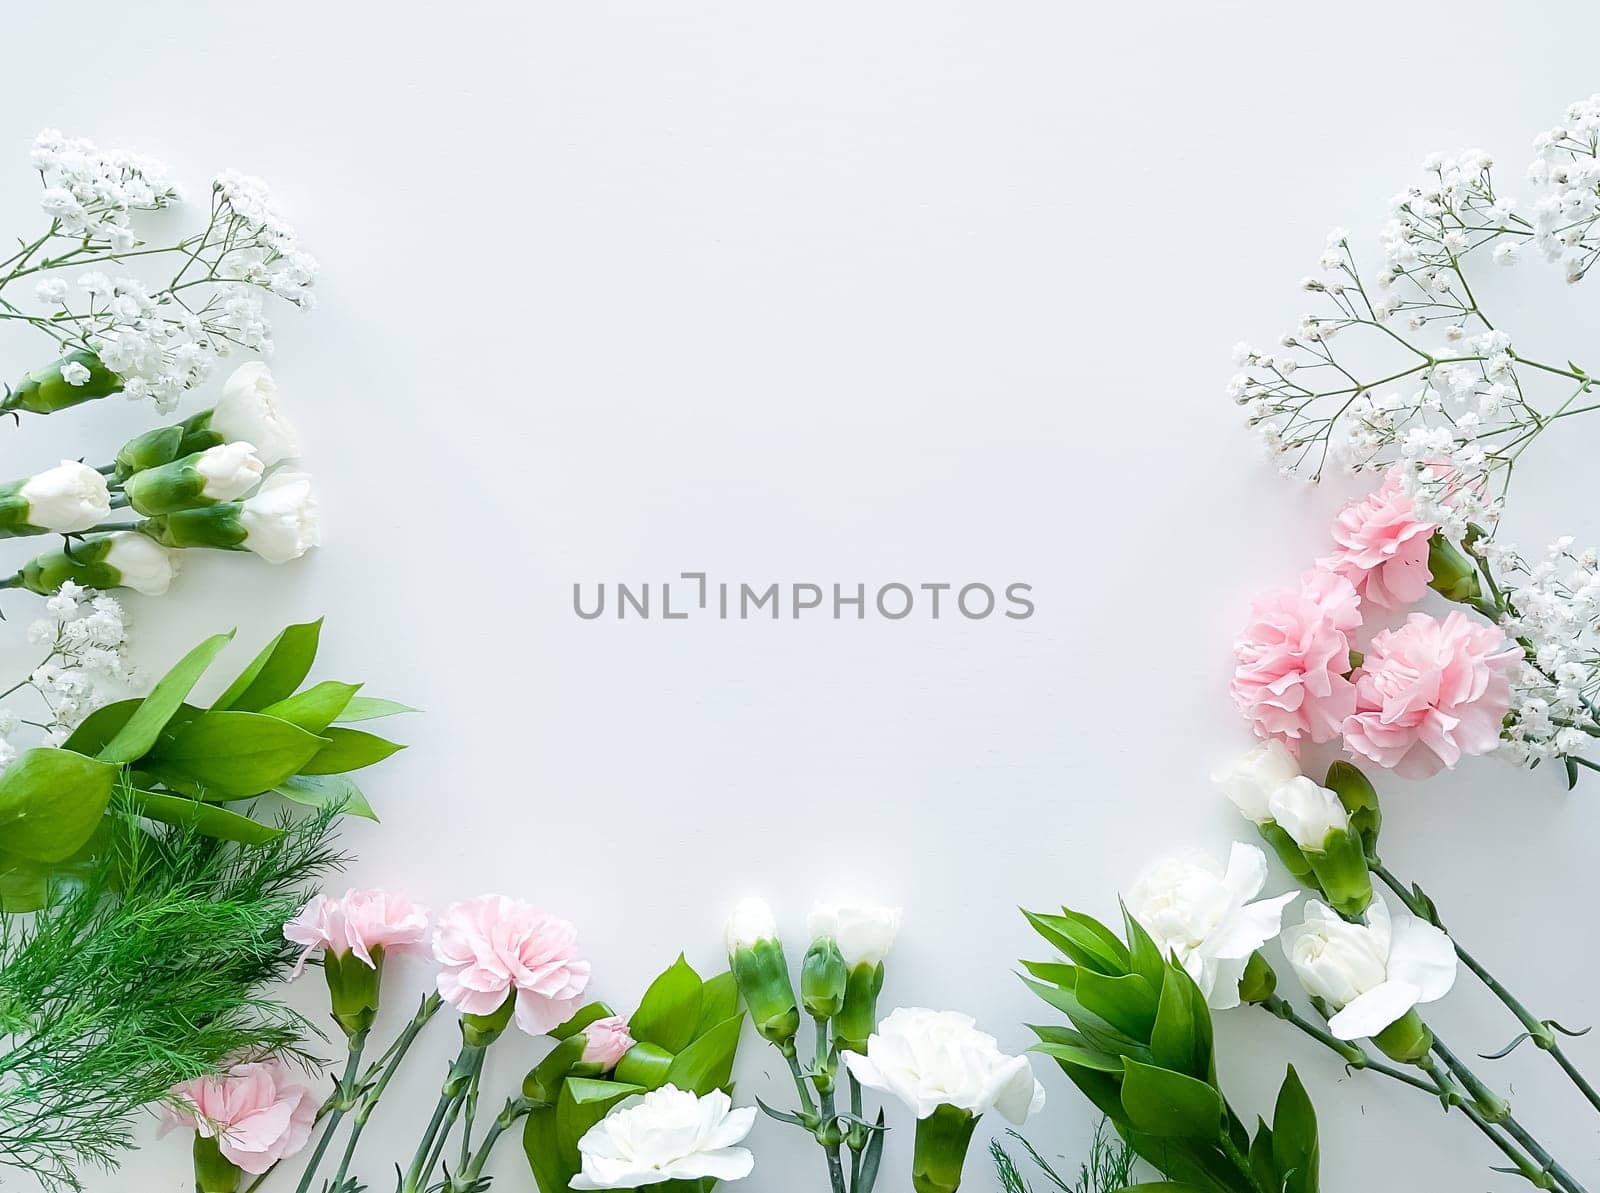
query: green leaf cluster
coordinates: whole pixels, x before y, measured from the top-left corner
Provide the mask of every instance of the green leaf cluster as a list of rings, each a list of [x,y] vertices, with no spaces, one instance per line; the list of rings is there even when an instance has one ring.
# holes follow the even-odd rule
[[[733,977],[728,971],[704,981],[682,955],[649,986],[628,1024],[635,1044],[608,1076],[582,1063],[585,1026],[615,1013],[605,1002],[590,1003],[550,1034],[560,1042],[525,1078],[522,1094],[534,1104],[524,1123],[523,1146],[541,1193],[567,1193],[581,1166],[577,1141],[624,1099],[669,1084],[702,1096],[718,1089],[731,1093],[733,1066],[744,1017]],[[707,1193],[715,1182],[708,1180],[655,1185],[667,1193]]]
[[[289,626],[262,650],[207,709],[188,702],[193,689],[231,640],[232,632],[207,638],[172,667],[145,697],[112,703],[87,716],[61,748],[29,749],[0,773],[0,911],[34,911],[48,904],[52,881],[78,875],[101,851],[99,835],[114,788],[126,787],[125,807],[145,820],[183,827],[215,840],[259,847],[277,838],[283,830],[226,805],[273,792],[302,805],[376,818],[367,799],[347,773],[377,763],[403,747],[348,724],[408,710],[403,705],[360,697],[358,684],[321,682],[302,689],[319,648],[321,621]]]
[[[1272,1125],[1260,1122],[1254,1136],[1226,1101],[1217,1080],[1212,1023],[1203,993],[1179,964],[1162,954],[1140,924],[1124,911],[1124,939],[1092,917],[1066,909],[1059,915],[1027,914],[1029,921],[1065,960],[1025,963],[1027,984],[1041,999],[1066,1015],[1070,1026],[1037,1026],[1035,1051],[1053,1058],[1082,1093],[1106,1116],[1137,1155],[1167,1177],[1167,1181],[1130,1187],[1179,1193],[1318,1193],[1317,1121],[1308,1098],[1292,1067],[1282,1085]]]

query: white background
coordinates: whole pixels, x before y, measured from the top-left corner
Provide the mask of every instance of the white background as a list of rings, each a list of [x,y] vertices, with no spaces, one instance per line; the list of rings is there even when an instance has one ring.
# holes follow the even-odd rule
[[[738,895],[765,893],[795,937],[814,896],[854,892],[906,907],[884,1003],[963,1008],[1018,1050],[1045,1011],[1013,977],[1016,957],[1041,953],[1015,908],[1070,904],[1104,915],[1146,862],[1175,850],[1222,850],[1241,825],[1205,781],[1210,767],[1249,743],[1225,696],[1230,641],[1254,589],[1292,577],[1319,551],[1335,497],[1277,481],[1222,394],[1235,339],[1267,343],[1293,325],[1326,228],[1346,223],[1365,247],[1426,151],[1484,145],[1516,194],[1533,135],[1593,88],[1593,5],[1252,4],[818,3],[83,5],[9,12],[0,135],[0,216],[9,235],[38,223],[26,147],[42,125],[160,155],[196,190],[229,165],[268,177],[325,270],[316,313],[280,315],[276,367],[325,493],[327,546],[300,567],[215,558],[190,567],[168,600],[135,600],[140,659],[154,667],[205,633],[237,624],[236,664],[288,619],[329,615],[321,675],[426,707],[403,726],[412,748],[369,777],[383,825],[352,824],[353,882],[397,887],[439,905],[489,889],[525,897],[578,922],[600,995],[624,1008],[681,948],[707,973],[719,966],[721,918]],[[1430,887],[1458,932],[1547,1014],[1581,1025],[1600,1017],[1593,935],[1597,794],[1479,760],[1443,782],[1386,785],[1386,858]],[[1242,1112],[1265,1110],[1287,1061],[1307,1073],[1323,1124],[1329,1190],[1509,1188],[1486,1144],[1419,1094],[1339,1072],[1285,1026],[1245,1010],[1220,1024],[1224,1081]],[[687,569],[738,582],[1030,581],[1039,610],[1030,621],[581,622],[570,612],[573,582],[666,580]],[[1581,435],[1529,458],[1518,531],[1535,547],[1560,532],[1600,538]],[[1600,1178],[1596,1118],[1528,1050],[1489,1068],[1575,1171]],[[1596,296],[1530,261],[1510,284],[1519,342],[1589,363]],[[381,1190],[432,1105],[453,1028],[441,1019],[367,1139],[365,1176]],[[54,462],[56,450],[104,458],[149,413],[107,404],[3,437],[6,476]],[[789,1128],[760,1123],[753,1190],[825,1189],[822,1159]],[[1513,1027],[1467,980],[1432,1016],[1458,1052],[1499,1048]],[[1046,1153],[1077,1157],[1093,1116],[1057,1071],[1038,1066],[1052,1103],[1028,1131]],[[186,1146],[169,1137],[95,1189],[187,1189]],[[777,1055],[747,1037],[740,1095],[788,1099]],[[895,1111],[884,1190],[907,1189],[908,1119]],[[510,1090],[534,1048],[524,1041],[497,1054],[488,1099]],[[428,970],[396,965],[388,1003],[400,1013]],[[8,377],[36,364],[43,342],[8,341]],[[496,1188],[533,1188],[511,1141]],[[966,1187],[993,1189],[979,1134]],[[1600,1073],[1600,1043],[1579,1040],[1571,1052]]]

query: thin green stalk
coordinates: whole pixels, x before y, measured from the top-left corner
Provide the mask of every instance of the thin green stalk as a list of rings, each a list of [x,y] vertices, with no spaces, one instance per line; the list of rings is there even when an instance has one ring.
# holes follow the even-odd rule
[[[865,1140],[858,1127],[853,1124],[846,1137],[851,1153],[851,1176],[850,1187],[853,1193],[859,1193],[862,1156],[865,1144]],[[860,1120],[864,1118],[863,1098],[861,1085],[846,1065],[846,1075],[850,1097],[850,1112],[854,1118]]]
[[[1428,1093],[1437,1092],[1432,1084],[1377,1059],[1356,1044],[1336,1038],[1330,1032],[1298,1014],[1291,1005],[1277,995],[1272,995],[1258,1005],[1278,1018],[1284,1020],[1341,1057],[1350,1068],[1375,1072]]]
[[[307,1193],[330,1143],[344,1115],[354,1104],[357,1093],[356,1081],[368,1032],[362,1029],[349,1038],[349,1051],[344,1072],[336,1089],[331,1111],[327,1115],[317,1143],[306,1165],[295,1193]]]
[[[371,1070],[363,1080],[364,1094],[354,1113],[351,1129],[340,1163],[332,1182],[332,1189],[337,1190],[342,1188],[364,1129],[381,1097],[401,1064],[413,1041],[442,1005],[442,999],[436,992],[423,999],[416,1014],[378,1063],[383,1067],[373,1083]]]
[[[530,1112],[534,1105],[530,1099],[518,1096],[508,1099],[505,1106],[490,1125],[479,1148],[459,1174],[456,1184],[463,1189],[471,1188],[481,1175],[500,1136]]]

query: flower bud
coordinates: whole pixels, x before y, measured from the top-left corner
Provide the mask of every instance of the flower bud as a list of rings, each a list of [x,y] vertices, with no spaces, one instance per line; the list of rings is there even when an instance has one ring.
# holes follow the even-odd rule
[[[622,1016],[609,1016],[593,1021],[582,1032],[585,1041],[581,1056],[582,1063],[598,1065],[601,1072],[612,1070],[635,1044],[627,1022]]]
[[[959,1188],[964,1162],[976,1124],[977,1118],[971,1112],[941,1103],[929,1117],[918,1119],[915,1131],[912,1170],[912,1185],[915,1193],[954,1193]]]
[[[105,479],[99,472],[78,461],[65,460],[55,467],[27,478],[0,487],[0,537],[50,533],[76,533],[89,530],[110,514],[109,493]]]
[[[320,542],[320,522],[309,475],[279,472],[268,478],[255,495],[243,501],[228,502],[149,518],[142,529],[159,542],[168,547],[249,550],[271,563],[283,563],[300,557]]]
[[[1309,777],[1299,776],[1279,786],[1270,796],[1267,806],[1271,819],[1282,828],[1302,851],[1321,852],[1330,833],[1347,830],[1349,825],[1346,812],[1334,792],[1318,785]]]
[[[1238,984],[1238,991],[1241,1004],[1256,1005],[1267,1002],[1276,992],[1277,976],[1275,972],[1258,949],[1250,955]]]
[[[163,547],[137,532],[118,532],[109,536],[73,546],[70,553],[60,551],[38,556],[23,567],[21,574],[22,586],[41,595],[50,595],[68,581],[93,589],[129,588],[146,595],[161,595],[165,593],[178,569],[175,557]]]
[[[1281,786],[1268,803],[1275,822],[1300,851],[1331,906],[1344,915],[1361,915],[1371,901],[1373,890],[1362,839],[1352,828],[1347,812],[1336,794],[1303,776]]]
[[[1429,586],[1449,600],[1466,604],[1475,604],[1483,597],[1476,568],[1471,559],[1445,537],[1443,533],[1436,531],[1428,542],[1428,567],[1431,574]]]
[[[226,439],[247,441],[254,444],[263,463],[268,467],[300,454],[298,435],[283,413],[277,398],[277,385],[268,367],[262,362],[252,361],[237,368],[225,383],[222,397],[209,415],[208,429]]]
[[[122,378],[104,366],[95,353],[79,350],[67,354],[56,361],[30,373],[0,401],[0,413],[23,411],[39,414],[48,414],[123,390]]]
[[[1258,825],[1272,819],[1267,803],[1277,788],[1301,775],[1297,761],[1284,744],[1276,739],[1269,739],[1213,775],[1212,780],[1246,817]]]
[[[757,899],[746,899],[736,906],[726,925],[725,938],[730,964],[737,986],[747,1005],[753,1023],[763,1037],[787,1053],[792,1052],[799,1023],[799,1013],[781,942],[778,938],[775,919],[766,903]]]
[[[1358,768],[1346,761],[1338,760],[1330,765],[1324,785],[1334,792],[1348,815],[1350,826],[1360,837],[1366,854],[1375,858],[1382,819],[1381,808],[1375,788]]]
[[[843,1008],[847,982],[846,965],[837,943],[832,938],[824,937],[814,941],[803,959],[801,977],[801,994],[803,1007],[813,1019],[825,1021],[837,1015]]]
[[[133,508],[143,515],[154,516],[213,505],[240,497],[258,484],[265,469],[249,443],[240,441],[211,447],[160,466],[137,472],[127,480],[125,490]]]

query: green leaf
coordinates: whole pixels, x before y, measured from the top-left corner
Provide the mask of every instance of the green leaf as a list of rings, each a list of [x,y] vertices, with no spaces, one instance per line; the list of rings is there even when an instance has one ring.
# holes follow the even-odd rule
[[[329,742],[302,766],[300,773],[308,775],[340,774],[372,765],[387,758],[405,747],[371,734],[335,726],[325,730],[323,737]]]
[[[702,989],[702,1003],[700,1021],[695,1033],[696,1039],[738,1012],[739,996],[736,981],[731,971],[725,971],[704,981]]]
[[[1165,979],[1166,969],[1166,959],[1142,925],[1128,911],[1123,904],[1122,913],[1130,954],[1130,966],[1133,972],[1144,978],[1153,990],[1159,990]]]
[[[596,1001],[583,1006],[569,1019],[549,1032],[550,1037],[559,1041],[564,1041],[582,1031],[592,1023],[602,1018],[610,1017],[615,1014],[607,1003]]]
[[[362,685],[323,681],[304,691],[274,703],[261,710],[264,714],[279,717],[314,733],[321,733],[339,717]]]
[[[124,726],[143,702],[139,697],[115,702],[102,706],[89,714],[63,744],[63,748],[91,756],[97,755],[105,746]]]
[[[207,799],[241,799],[276,788],[307,765],[328,740],[280,719],[253,712],[207,711],[183,726],[151,755],[146,769],[164,779],[169,773],[202,786]]]
[[[209,638],[193,649],[163,677],[121,728],[99,752],[98,757],[103,761],[115,764],[132,763],[146,754],[155,744],[160,734],[209,665],[234,636],[232,631]]]
[[[1083,1007],[1135,1040],[1149,1041],[1158,1010],[1158,996],[1151,984],[1136,973],[1116,977],[1103,975],[1084,968],[1079,973],[1075,990],[1078,1000]]]
[[[1283,1182],[1278,1173],[1273,1154],[1273,1137],[1271,1129],[1265,1122],[1258,1119],[1258,1129],[1249,1149],[1248,1156],[1252,1171],[1257,1181],[1262,1187],[1277,1191],[1282,1190]]]
[[[90,839],[105,813],[120,768],[64,749],[38,748],[25,751],[0,774],[0,836],[7,852],[29,860],[48,863],[65,860]]]
[[[1032,976],[1040,980],[1065,989],[1075,989],[1077,981],[1078,966],[1059,962],[1036,962],[1024,960],[1020,962]]]
[[[526,1076],[522,1085],[522,1093],[526,1097],[543,1104],[553,1105],[559,1096],[560,1087],[572,1069],[581,1061],[587,1042],[578,1036],[571,1036],[563,1040],[543,1058]]]
[[[1317,1193],[1319,1185],[1319,1160],[1316,1116],[1311,1101],[1292,1064],[1280,1089],[1274,1113],[1272,1136],[1273,1157],[1277,1170],[1283,1176],[1285,1193]]]
[[[1143,1041],[1133,1038],[1081,1004],[1075,992],[1024,979],[1025,984],[1046,1002],[1067,1014],[1072,1023],[1094,1048],[1106,1052],[1143,1059],[1149,1057],[1149,1049]]]
[[[668,1069],[666,1082],[704,1097],[715,1089],[725,1089],[731,1085],[733,1066],[744,1017],[742,1013],[737,1013],[700,1036],[677,1054]]]
[[[1065,1043],[1042,1042],[1031,1046],[1030,1051],[1086,1068],[1106,1073],[1120,1075],[1123,1071],[1123,1061],[1120,1056],[1104,1053],[1082,1045]]]
[[[23,914],[42,910],[49,905],[53,865],[36,861],[0,851],[0,914]]]
[[[1042,915],[1024,911],[1025,916],[1035,929],[1058,950],[1077,964],[1107,975],[1117,975],[1129,972],[1129,955],[1127,947],[1107,928],[1092,918],[1064,908],[1062,916]]]
[[[229,810],[186,797],[151,791],[135,790],[129,795],[131,806],[139,815],[158,822],[192,828],[201,834],[217,839],[251,845],[263,845],[283,836],[283,830]]]
[[[1227,1125],[1227,1110],[1218,1092],[1209,1084],[1184,1075],[1129,1059],[1125,1060],[1125,1070],[1120,1099],[1133,1126],[1142,1133],[1161,1138],[1221,1139]]]
[[[604,1118],[620,1100],[645,1091],[639,1086],[604,1080],[569,1078],[562,1085],[553,1114],[548,1148],[542,1156],[538,1154],[525,1128],[524,1141],[542,1193],[564,1193],[580,1167],[577,1143],[588,1130]]]
[[[410,706],[387,699],[356,696],[336,719],[337,723],[350,723],[421,711]]]
[[[318,649],[322,619],[313,622],[293,625],[280,632],[229,686],[212,706],[214,710],[258,711],[293,694],[309,673]]]
[[[344,814],[362,817],[377,822],[379,818],[362,791],[354,781],[343,775],[312,775],[296,774],[285,779],[272,788],[277,794],[296,803],[316,808],[340,807]]]
[[[1201,1059],[1197,1065],[1197,1043],[1192,1005],[1182,982],[1168,981],[1163,984],[1151,1037],[1151,1052],[1157,1066],[1187,1074],[1203,1080],[1208,1077],[1208,1060]]]
[[[1135,1185],[1125,1187],[1120,1193],[1169,1193],[1207,1193],[1201,1186],[1186,1183],[1170,1181],[1158,1181],[1154,1182],[1145,1182]]]
[[[677,961],[653,981],[629,1023],[630,1033],[636,1041],[654,1044],[672,1053],[678,1053],[690,1043],[699,1024],[703,999],[703,985],[698,975],[681,954]]]

